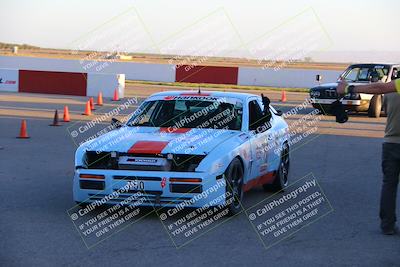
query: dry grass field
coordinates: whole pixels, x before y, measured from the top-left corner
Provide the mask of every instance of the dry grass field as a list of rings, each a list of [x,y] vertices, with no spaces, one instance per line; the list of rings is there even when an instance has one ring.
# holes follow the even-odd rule
[[[13,54],[12,49],[8,47],[2,48],[0,45],[0,55],[11,56],[23,56],[48,58],[71,59],[81,59],[92,58],[91,55],[95,54],[95,60],[107,60],[105,58],[107,53],[88,51],[77,51],[57,49],[37,48],[18,48],[18,54]],[[204,58],[198,58],[190,56],[191,57],[184,57],[188,64],[192,61],[193,63],[202,62],[202,64],[212,66],[239,66],[256,67],[260,66],[259,61],[252,59],[238,58],[208,57],[206,61],[204,62]],[[124,60],[112,59],[114,60],[124,62],[160,63],[168,64],[172,62],[173,64],[178,63],[177,57],[173,55],[145,54],[131,53],[132,59],[128,60]],[[284,63],[285,68],[317,69],[326,70],[344,70],[347,66],[347,64],[337,63],[333,63],[293,61]],[[281,65],[283,62],[276,62],[271,65]],[[263,64],[270,64],[266,61],[263,61]]]

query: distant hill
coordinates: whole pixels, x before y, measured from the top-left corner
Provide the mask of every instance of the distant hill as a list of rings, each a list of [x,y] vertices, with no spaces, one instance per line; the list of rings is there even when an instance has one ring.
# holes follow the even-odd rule
[[[42,49],[39,47],[26,44],[20,44],[6,43],[0,42],[0,49],[10,49],[14,47],[14,46],[18,46],[21,49]]]

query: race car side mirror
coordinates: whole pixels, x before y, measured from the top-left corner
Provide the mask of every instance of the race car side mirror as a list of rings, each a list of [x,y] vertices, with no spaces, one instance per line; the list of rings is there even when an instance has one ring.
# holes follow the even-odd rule
[[[263,95],[262,93],[261,95],[262,101],[264,108],[263,112],[264,114],[265,115],[269,113],[270,113],[270,102],[271,102],[269,98],[268,97]]]
[[[271,102],[269,98],[268,97],[263,95],[264,94],[261,94],[262,102],[264,106],[264,110],[268,108],[269,109],[270,102]]]
[[[264,107],[263,114],[264,118],[262,119],[266,122],[269,122],[271,118],[272,114],[271,116],[270,102],[271,102],[269,98],[268,97],[261,94],[262,102]]]
[[[118,128],[122,127],[122,122],[115,118],[112,118],[111,120],[111,124],[113,127],[114,128]]]
[[[398,69],[393,69],[391,79],[394,80],[400,78],[400,71],[396,70]]]

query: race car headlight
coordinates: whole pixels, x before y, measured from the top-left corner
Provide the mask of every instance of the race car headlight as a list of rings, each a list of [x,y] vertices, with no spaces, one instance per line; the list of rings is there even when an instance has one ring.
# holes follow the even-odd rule
[[[75,154],[75,168],[87,168],[87,154],[85,149],[78,148]]]
[[[81,157],[76,157],[75,160],[75,167],[78,168],[85,168],[86,170],[87,166],[87,157],[86,153],[83,153]]]
[[[171,158],[173,159],[169,160],[171,163],[171,171],[179,171],[190,172],[194,172],[201,162],[205,157],[205,155],[200,155],[180,154],[167,154],[166,157],[167,159]]]

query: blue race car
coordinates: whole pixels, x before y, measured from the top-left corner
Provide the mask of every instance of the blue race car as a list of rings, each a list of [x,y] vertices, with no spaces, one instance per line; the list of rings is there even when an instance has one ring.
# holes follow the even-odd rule
[[[289,133],[287,124],[282,117],[282,113],[271,106],[268,98],[251,94],[224,92],[199,92],[177,91],[157,93],[147,98],[124,124],[113,118],[115,129],[95,139],[83,143],[77,150],[75,156],[75,172],[73,184],[73,198],[79,204],[85,204],[97,201],[108,204],[119,204],[135,194],[140,194],[145,199],[135,205],[145,206],[174,207],[181,204],[185,207],[227,206],[231,215],[240,212],[244,192],[261,185],[266,189],[283,190],[288,184],[289,162]]]

